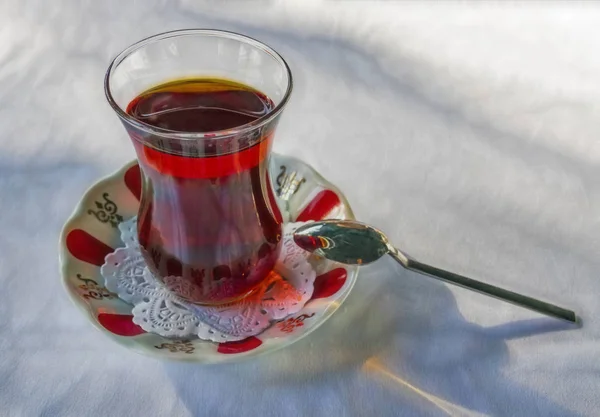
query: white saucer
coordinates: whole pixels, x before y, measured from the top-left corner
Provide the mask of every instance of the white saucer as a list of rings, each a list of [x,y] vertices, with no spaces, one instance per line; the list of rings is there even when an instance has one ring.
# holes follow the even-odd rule
[[[317,275],[313,297],[297,314],[274,323],[261,334],[237,342],[215,343],[199,339],[173,340],[143,330],[132,321],[131,306],[106,289],[99,271],[105,256],[119,246],[124,246],[117,226],[122,221],[136,215],[139,207],[140,181],[139,167],[134,160],[112,175],[97,182],[84,195],[63,229],[60,240],[60,260],[63,283],[70,297],[95,327],[125,347],[156,358],[204,363],[228,362],[273,351],[286,346],[308,335],[323,323],[339,308],[350,292],[356,280],[359,268],[342,265],[316,258],[312,259]],[[354,218],[348,202],[338,189],[329,183],[312,168],[300,160],[273,153],[271,158],[270,173],[282,212],[288,212],[288,221],[307,221],[327,218],[342,219]]]

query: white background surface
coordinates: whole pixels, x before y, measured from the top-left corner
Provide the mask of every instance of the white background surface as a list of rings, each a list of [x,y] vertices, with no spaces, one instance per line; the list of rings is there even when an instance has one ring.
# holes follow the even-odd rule
[[[365,416],[465,415],[543,416],[598,415],[600,404],[599,246],[600,222],[600,9],[588,5],[537,3],[515,6],[349,2],[298,1],[250,3],[163,1],[4,1],[0,3],[0,373],[0,416],[203,416],[256,415]],[[385,229],[396,244],[422,260],[577,309],[586,323],[580,331],[518,308],[399,270],[386,260],[365,269],[350,298],[338,313],[314,334],[291,347],[262,358],[233,365],[207,367],[162,363],[128,352],[95,330],[67,299],[58,276],[57,242],[60,229],[88,185],[135,157],[127,136],[103,97],[103,74],[113,56],[129,44],[158,32],[187,27],[211,27],[242,32],[270,44],[288,59],[296,79],[295,93],[279,127],[276,151],[303,157],[345,192],[359,218]]]

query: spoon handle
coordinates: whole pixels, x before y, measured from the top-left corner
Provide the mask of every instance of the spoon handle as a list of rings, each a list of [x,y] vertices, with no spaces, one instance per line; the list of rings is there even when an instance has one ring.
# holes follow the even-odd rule
[[[564,320],[571,323],[579,324],[579,320],[574,312],[546,302],[523,295],[485,283],[457,274],[447,271],[422,263],[411,258],[394,248],[389,253],[394,259],[407,269],[430,276],[437,279],[505,301],[549,316]]]

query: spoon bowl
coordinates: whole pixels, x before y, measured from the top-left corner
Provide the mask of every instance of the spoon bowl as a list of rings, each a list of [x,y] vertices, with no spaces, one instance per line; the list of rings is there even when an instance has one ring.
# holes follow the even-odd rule
[[[376,261],[389,253],[387,238],[378,230],[365,224],[353,221],[346,221],[326,220],[302,226],[296,230],[293,237],[296,244],[305,250],[314,253],[319,256],[341,263],[353,265],[365,265]]]

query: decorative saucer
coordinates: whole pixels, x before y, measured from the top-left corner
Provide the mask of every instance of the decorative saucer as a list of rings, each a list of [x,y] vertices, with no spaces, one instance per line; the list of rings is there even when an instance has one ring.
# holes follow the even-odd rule
[[[174,339],[147,332],[133,322],[132,305],[128,304],[106,289],[100,270],[106,255],[125,245],[120,238],[119,224],[137,214],[141,187],[140,170],[134,160],[117,172],[97,182],[85,194],[64,227],[60,239],[60,259],[63,284],[72,300],[93,324],[97,328],[122,345],[140,353],[161,359],[208,363],[228,362],[273,351],[291,344],[312,332],[333,314],[347,297],[356,280],[358,268],[339,264],[311,256],[310,261],[317,274],[312,297],[299,312],[283,319],[275,321],[261,334],[238,341],[216,343],[196,338]],[[354,219],[349,205],[342,193],[305,163],[294,158],[273,154],[269,168],[278,204],[289,222],[301,222],[328,218],[339,219]]]

